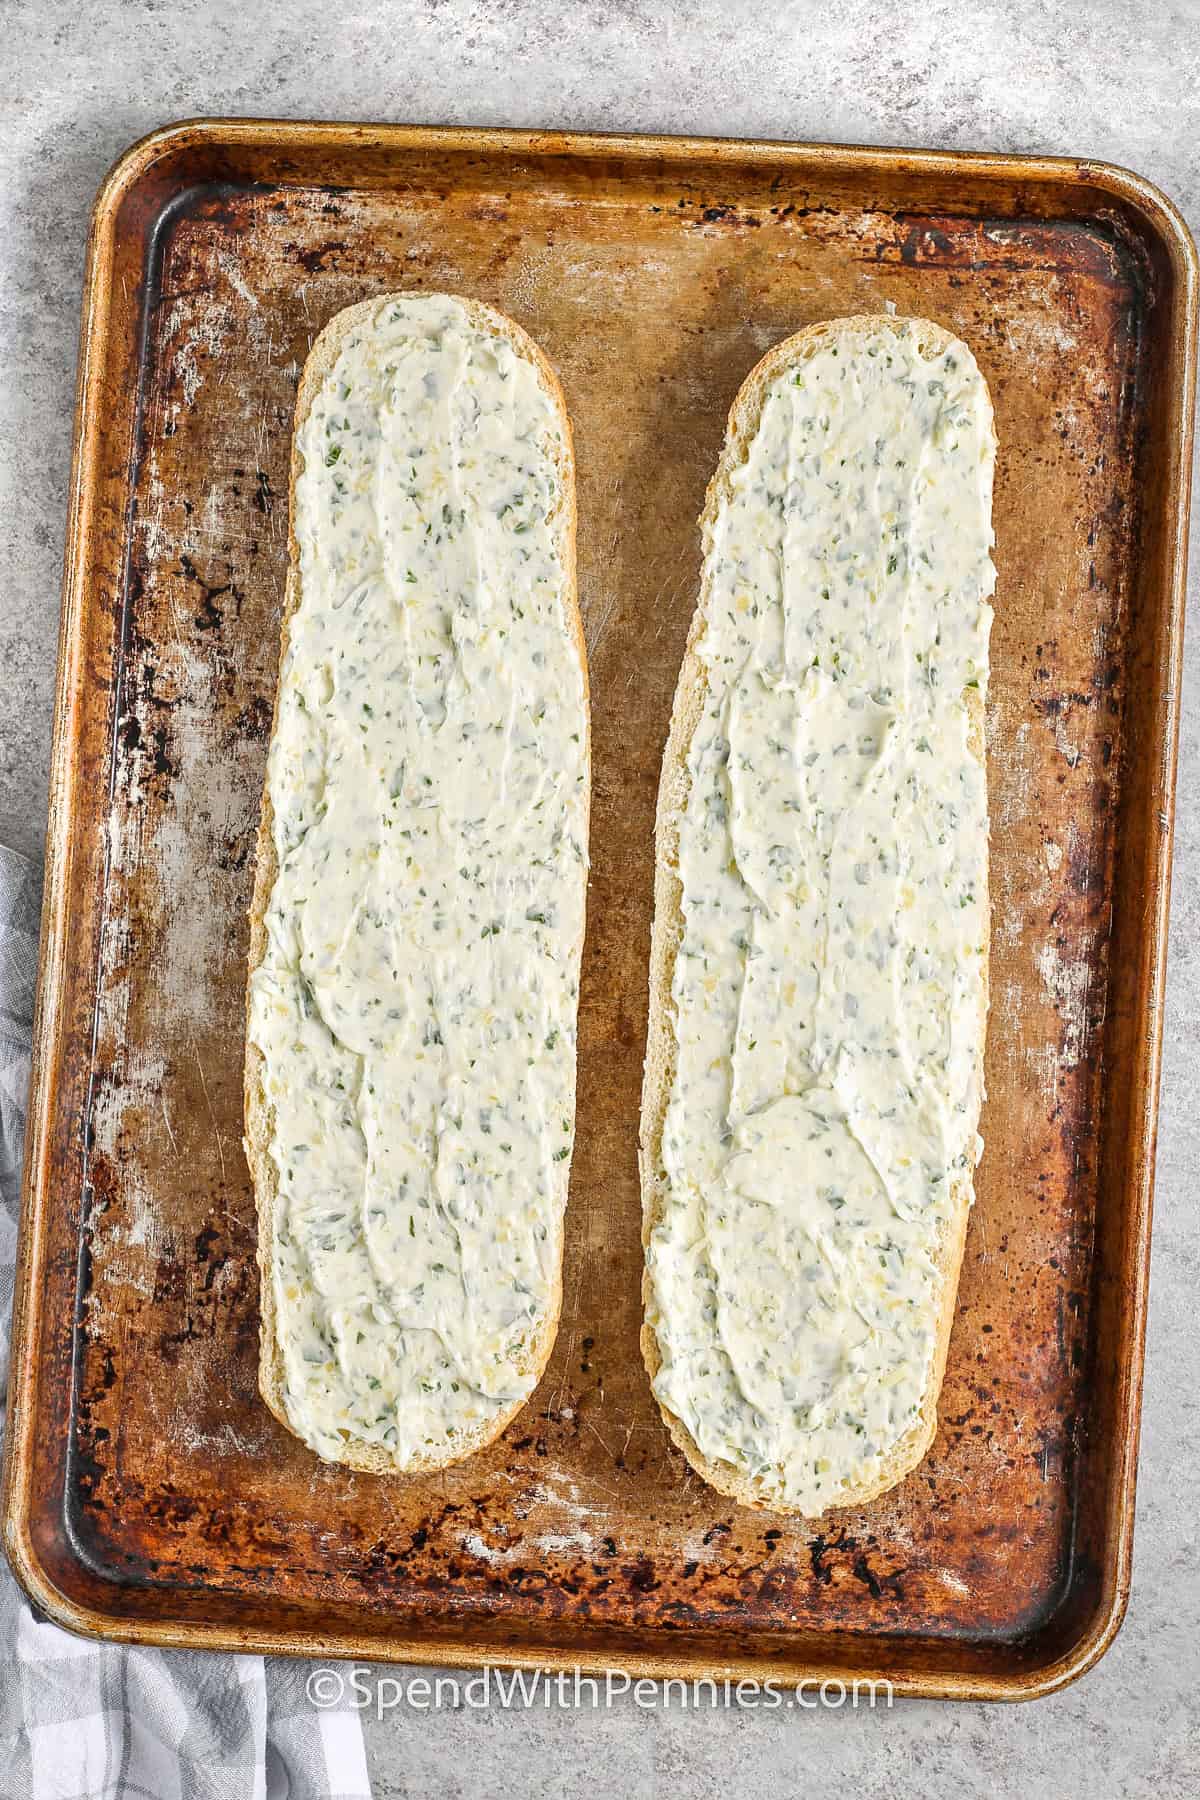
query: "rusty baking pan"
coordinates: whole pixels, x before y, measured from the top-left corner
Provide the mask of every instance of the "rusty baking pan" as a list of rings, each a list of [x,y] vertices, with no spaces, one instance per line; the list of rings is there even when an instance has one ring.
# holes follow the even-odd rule
[[[212,120],[156,132],[123,157],[97,198],[88,264],[59,676],[43,949],[8,1441],[5,1543],[26,1589],[54,1619],[85,1633],[158,1643],[752,1677],[887,1678],[899,1692],[1005,1698],[1047,1692],[1093,1663],[1116,1632],[1128,1594],[1148,1256],[1180,659],[1197,272],[1187,232],[1169,202],[1128,172],[1074,161],[806,146]],[[997,404],[997,595],[989,727],[994,910],[984,1154],[934,1450],[886,1499],[813,1527],[737,1509],[692,1477],[666,1437],[637,1351],[640,1258],[636,1131],[645,1020],[654,801],[672,694],[698,580],[697,517],[734,391],[768,344],[814,320],[887,306],[938,320],[973,346]],[[344,304],[406,285],[455,289],[499,306],[531,331],[562,373],[578,451],[581,585],[594,703],[593,875],[582,994],[579,1111],[560,1339],[538,1394],[496,1445],[446,1474],[390,1481],[321,1465],[271,1418],[256,1394],[257,1294],[251,1190],[240,1146],[245,919],[276,664],[286,551],[289,438],[297,374],[315,332]]]

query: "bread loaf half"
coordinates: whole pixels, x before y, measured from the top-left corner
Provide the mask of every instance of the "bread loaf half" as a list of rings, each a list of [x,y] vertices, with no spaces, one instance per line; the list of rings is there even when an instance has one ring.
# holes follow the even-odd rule
[[[668,1429],[696,1471],[735,1501],[808,1515],[869,1500],[900,1481],[925,1455],[933,1436],[977,1161],[988,984],[988,818],[983,736],[992,588],[993,414],[987,390],[969,348],[930,322],[881,316],[816,325],[775,346],[738,392],[702,520],[704,559],[699,601],[679,680],[660,786],[641,1155],[646,1260],[643,1354]]]
[[[262,1308],[260,1389],[275,1416],[324,1459],[375,1472],[429,1470],[458,1461],[496,1436],[533,1390],[552,1348],[560,1308],[562,1232],[574,1130],[576,1012],[585,905],[589,787],[587,672],[575,583],[575,498],[571,434],[558,380],[521,328],[483,305],[441,294],[391,294],[339,313],[316,340],[300,381],[292,461],[290,563],[250,930],[244,1129],[258,1208]]]

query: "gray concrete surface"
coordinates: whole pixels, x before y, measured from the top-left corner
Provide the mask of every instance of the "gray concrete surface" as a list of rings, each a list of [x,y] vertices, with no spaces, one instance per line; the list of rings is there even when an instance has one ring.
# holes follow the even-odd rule
[[[105,167],[129,140],[172,116],[229,113],[697,132],[1081,153],[1127,163],[1162,185],[1200,228],[1200,4],[1121,0],[991,0],[821,0],[677,0],[571,4],[564,0],[295,0],[0,1],[0,808],[0,840],[34,852],[42,842],[80,281],[87,207]],[[1171,964],[1135,1578],[1129,1621],[1101,1667],[1064,1695],[1021,1708],[900,1704],[890,1714],[728,1712],[704,1718],[620,1704],[607,1714],[398,1711],[368,1731],[377,1794],[446,1797],[666,1794],[690,1800],[735,1790],[756,1795],[893,1796],[1186,1796],[1200,1793],[1200,1741],[1195,1692],[1200,1671],[1196,1482],[1200,1467],[1196,1290],[1200,1284],[1200,1063],[1192,1040],[1200,1010],[1200,631],[1193,617],[1185,680]]]

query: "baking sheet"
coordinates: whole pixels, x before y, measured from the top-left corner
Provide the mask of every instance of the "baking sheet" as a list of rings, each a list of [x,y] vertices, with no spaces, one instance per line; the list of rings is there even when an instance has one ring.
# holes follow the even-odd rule
[[[1128,1591],[1174,759],[1195,313],[1195,256],[1177,215],[1135,176],[1068,162],[787,146],[219,121],[172,128],[130,151],[97,200],[85,310],[76,473],[65,596],[43,967],[7,1469],[6,1543],[18,1573],[48,1612],[81,1630],[146,1639],[460,1662],[503,1661],[674,1672],[888,1677],[900,1691],[1009,1696],[1045,1691],[1086,1667],[1112,1638]],[[636,1155],[658,769],[700,565],[696,520],[736,387],[769,344],[812,321],[891,305],[936,319],[971,343],[997,405],[997,587],[989,720],[993,925],[986,1137],[934,1450],[898,1491],[814,1526],[733,1507],[696,1478],[667,1440],[638,1353],[641,1249]],[[559,1341],[538,1393],[498,1443],[457,1470],[385,1481],[319,1465],[258,1400],[253,1200],[240,1144],[245,921],[278,650],[292,403],[305,353],[330,314],[367,295],[408,286],[459,290],[503,308],[532,333],[560,372],[577,439],[581,594],[594,703],[592,869],[580,1012],[579,1108]]]

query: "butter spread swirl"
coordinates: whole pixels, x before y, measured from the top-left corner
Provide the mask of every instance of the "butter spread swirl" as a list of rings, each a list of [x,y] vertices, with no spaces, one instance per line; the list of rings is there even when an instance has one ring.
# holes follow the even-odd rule
[[[289,625],[267,775],[278,869],[266,915],[267,951],[251,979],[248,1022],[271,1115],[269,1153],[279,1178],[269,1264],[289,1421],[314,1451],[337,1461],[352,1440],[381,1447],[397,1467],[453,1454],[456,1441],[481,1435],[530,1393],[558,1292],[563,1210],[573,1140],[578,973],[586,891],[587,727],[582,655],[566,613],[571,586],[560,470],[572,466],[560,411],[533,361],[449,296],[391,297],[349,329],[299,428],[294,525],[299,554],[299,599]]]
[[[977,1159],[988,936],[987,801],[981,730],[988,663],[993,438],[990,400],[969,350],[956,340],[926,349],[919,322],[896,322],[827,339],[768,383],[757,428],[707,534],[698,655],[707,689],[687,754],[687,799],[678,820],[682,931],[671,982],[677,1055],[661,1139],[660,1212],[648,1246],[649,1318],[661,1358],[654,1389],[708,1458],[728,1463],[765,1503],[812,1514],[871,1484],[918,1419],[931,1377],[944,1284],[939,1258]]]

